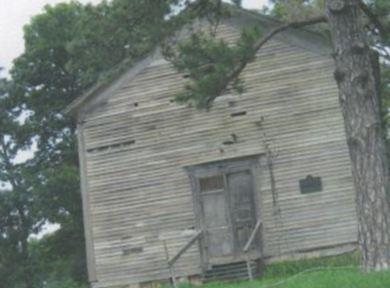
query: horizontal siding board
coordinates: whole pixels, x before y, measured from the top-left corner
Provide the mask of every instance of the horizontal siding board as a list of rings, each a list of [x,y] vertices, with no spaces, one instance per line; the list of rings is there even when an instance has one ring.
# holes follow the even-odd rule
[[[260,154],[260,175],[254,175],[259,186],[258,204],[264,224],[264,251],[267,256],[277,256],[304,249],[356,241],[357,235],[353,187],[343,122],[337,96],[337,87],[332,79],[333,63],[331,59],[279,40],[271,40],[257,54],[257,60],[247,66],[242,75],[246,89],[242,96],[229,93],[217,98],[209,112],[170,102],[172,97],[181,90],[186,80],[165,61],[157,60],[114,93],[106,102],[86,116],[83,123],[86,148],[87,175],[98,281],[93,287],[107,287],[169,278],[169,274],[163,244],[165,240],[171,256],[185,244],[195,223],[190,183],[184,167],[203,163]],[[198,245],[194,245],[180,259],[175,271],[179,275],[192,275],[201,273]],[[273,165],[280,215],[275,217],[269,172],[265,157],[265,141],[275,155]],[[323,191],[307,195],[300,194],[298,182],[309,174],[322,177]],[[223,25],[219,34],[230,42],[238,38],[239,32]],[[124,250],[142,247],[142,252],[125,255]],[[234,132],[238,141],[232,145],[224,145]],[[234,118],[230,114],[244,111],[246,115]]]

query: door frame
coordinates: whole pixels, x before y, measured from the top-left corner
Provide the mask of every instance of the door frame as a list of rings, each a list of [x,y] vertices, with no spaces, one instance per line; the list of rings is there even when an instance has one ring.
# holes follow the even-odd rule
[[[258,177],[260,176],[260,159],[261,155],[254,155],[252,156],[228,159],[184,167],[189,177],[191,186],[193,201],[193,206],[195,218],[195,226],[197,230],[206,231],[206,226],[204,222],[204,218],[202,204],[202,198],[198,178],[207,177],[223,174],[224,182],[224,187],[229,190],[226,180],[226,174],[244,171],[250,171],[251,175],[253,190],[255,222],[260,218],[261,219],[261,203]],[[206,246],[204,237],[203,236],[199,242],[199,247],[202,266],[203,269],[208,269],[213,264],[223,264],[246,260],[247,259],[245,255],[235,255],[223,257],[216,259],[210,259]],[[259,243],[251,254],[251,258],[258,259],[262,253],[262,236],[260,232],[259,239]],[[231,210],[229,206],[228,210],[229,224],[231,224]],[[228,204],[230,207],[230,199]],[[233,229],[232,225],[229,226]]]

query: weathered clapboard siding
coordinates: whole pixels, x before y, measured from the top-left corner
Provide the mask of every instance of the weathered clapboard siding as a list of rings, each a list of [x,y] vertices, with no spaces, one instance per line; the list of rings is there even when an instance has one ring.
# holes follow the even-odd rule
[[[256,177],[260,194],[256,197],[264,225],[263,233],[265,256],[277,256],[306,249],[354,242],[357,236],[354,198],[349,159],[335,83],[332,78],[333,64],[331,59],[284,40],[284,36],[270,42],[258,52],[257,60],[247,66],[243,74],[247,89],[243,95],[225,95],[217,98],[212,110],[207,112],[170,102],[171,97],[181,90],[185,80],[166,62],[157,57],[151,64],[107,99],[105,103],[83,117],[83,133],[90,214],[97,281],[93,287],[107,287],[169,278],[164,249],[164,240],[171,256],[191,237],[195,223],[192,194],[189,179],[183,167],[203,163],[252,155],[261,155],[260,162],[261,171]],[[195,244],[176,264],[176,275],[193,275],[201,273],[199,252]],[[322,177],[324,191],[307,195],[299,194],[299,180],[310,174]],[[272,191],[264,146],[267,141],[273,154],[273,171],[276,182],[276,191]],[[239,35],[236,28],[225,24],[219,32],[231,41]],[[277,194],[277,204],[281,214],[275,214],[272,192]],[[237,137],[237,143],[225,146],[223,142],[232,140],[232,133]],[[246,111],[245,115],[232,118],[232,114]]]

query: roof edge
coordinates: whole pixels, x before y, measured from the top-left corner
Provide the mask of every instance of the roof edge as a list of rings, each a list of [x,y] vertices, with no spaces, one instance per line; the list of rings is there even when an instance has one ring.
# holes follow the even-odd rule
[[[125,59],[112,69],[105,73],[100,78],[92,87],[75,99],[68,105],[62,110],[63,113],[74,117],[81,109],[85,104],[89,102],[93,99],[98,95],[106,94],[112,92],[121,86],[125,82],[130,80],[150,64],[153,60],[159,53],[160,49],[158,47],[153,50],[142,57],[135,59],[131,60],[127,58]],[[104,98],[103,96],[98,98]]]
[[[76,117],[82,109],[87,103],[93,103],[92,100],[96,103],[100,100],[107,97],[117,89],[124,83],[131,80],[133,78],[145,68],[155,59],[157,55],[161,54],[161,49],[159,44],[156,48],[138,59],[131,60],[127,58],[106,73],[102,75],[98,81],[92,87],[75,99],[61,111],[65,114]],[[266,15],[261,14],[253,11],[244,9],[231,5],[226,4],[231,10],[232,14],[229,19],[234,22],[234,18],[240,18],[237,20],[242,23],[246,22],[248,23],[259,22],[267,28],[269,29],[284,23],[284,22]],[[289,38],[291,42],[294,42],[293,36],[286,32],[293,32],[294,36],[307,39],[315,36],[318,43],[313,43],[313,45],[305,46],[306,50],[312,48],[312,50],[324,54],[329,53],[330,44],[325,41],[324,37],[317,32],[302,28],[296,29],[290,28],[283,32],[282,33],[284,38]],[[306,42],[315,42],[310,40]]]

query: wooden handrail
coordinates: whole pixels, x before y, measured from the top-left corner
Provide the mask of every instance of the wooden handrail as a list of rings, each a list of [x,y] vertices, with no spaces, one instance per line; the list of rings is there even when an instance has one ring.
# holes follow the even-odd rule
[[[197,231],[197,232],[176,254],[175,256],[168,260],[168,264],[169,266],[173,266],[175,263],[181,256],[184,253],[200,238],[203,233],[202,229],[201,231]]]
[[[252,232],[246,244],[245,245],[243,250],[245,253],[248,252],[249,249],[252,244],[253,240],[254,240],[257,233],[262,224],[262,221],[259,219],[256,224],[255,227]]]
[[[248,240],[243,249],[244,253],[247,253],[253,242],[259,229],[262,225],[262,221],[259,219],[256,224]],[[246,263],[248,275],[249,280],[251,281],[253,280],[253,276],[252,271],[250,264],[249,254],[247,254],[247,258]]]

